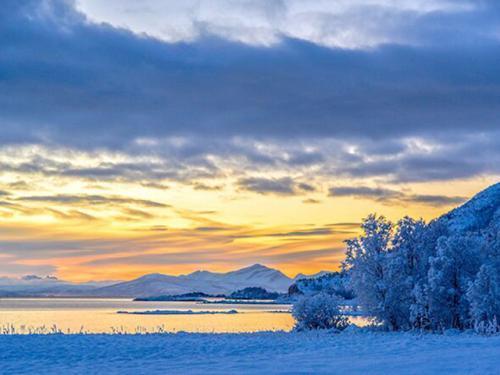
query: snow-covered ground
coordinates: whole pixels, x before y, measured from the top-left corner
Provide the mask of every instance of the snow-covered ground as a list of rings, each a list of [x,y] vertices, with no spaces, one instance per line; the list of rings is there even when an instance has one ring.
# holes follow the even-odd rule
[[[486,337],[465,334],[453,335],[425,335],[360,331],[348,333],[336,334],[325,332],[286,333],[218,334],[106,335],[0,335],[0,374],[53,374],[92,374],[96,373],[115,374],[188,374],[281,373],[375,374],[499,374],[500,362],[500,336]]]

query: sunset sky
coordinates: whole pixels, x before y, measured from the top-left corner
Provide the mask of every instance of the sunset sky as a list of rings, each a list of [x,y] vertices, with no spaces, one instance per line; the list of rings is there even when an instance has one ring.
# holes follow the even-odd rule
[[[0,4],[0,276],[51,275],[74,281],[127,279],[151,272],[178,274],[201,269],[224,271],[258,263],[278,268],[289,275],[336,269],[343,256],[343,240],[356,235],[361,219],[373,211],[395,220],[405,215],[433,219],[500,179],[500,2],[492,0],[194,0],[172,1],[148,0],[5,0]]]

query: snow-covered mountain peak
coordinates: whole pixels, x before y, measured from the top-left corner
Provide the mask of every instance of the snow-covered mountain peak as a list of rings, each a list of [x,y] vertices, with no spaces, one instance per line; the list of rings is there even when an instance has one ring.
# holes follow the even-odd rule
[[[270,282],[275,281],[287,280],[287,282],[291,282],[291,279],[290,279],[280,271],[260,264],[254,264],[254,265],[247,267],[234,271],[227,273],[227,276],[234,278],[239,278],[243,280],[267,280]]]
[[[128,296],[132,297],[153,296],[171,294],[180,294],[192,292],[202,292],[210,294],[225,294],[248,287],[260,287],[270,291],[285,292],[291,284],[292,280],[279,271],[259,264],[256,264],[251,266],[230,272],[224,273],[218,273],[207,271],[198,271],[185,275],[175,276],[171,276],[159,274],[149,274],[128,282],[125,282],[96,290],[96,295],[103,296]]]
[[[230,273],[237,274],[250,274],[256,272],[280,272],[276,270],[265,266],[260,264],[255,264],[250,266],[239,269],[240,270],[233,271]]]
[[[157,273],[150,273],[152,274],[147,274],[140,277],[136,280],[145,281],[162,281],[169,278],[169,276],[163,274]]]

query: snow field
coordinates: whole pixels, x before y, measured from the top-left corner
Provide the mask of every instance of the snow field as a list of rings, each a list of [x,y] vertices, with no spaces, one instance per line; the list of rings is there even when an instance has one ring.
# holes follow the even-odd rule
[[[335,334],[324,331],[292,333],[216,334],[190,334],[186,333],[147,335],[0,335],[0,373],[5,374],[98,374],[230,374],[239,373],[291,374],[304,373],[327,374],[499,374],[500,364],[500,336],[488,337],[467,334],[447,335],[372,332],[365,330],[352,330],[348,328],[347,332]]]

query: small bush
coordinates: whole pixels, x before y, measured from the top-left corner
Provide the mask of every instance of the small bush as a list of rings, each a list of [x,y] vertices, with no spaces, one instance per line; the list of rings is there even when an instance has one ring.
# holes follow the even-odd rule
[[[296,330],[333,329],[344,330],[348,325],[348,318],[341,313],[339,306],[339,299],[326,293],[320,293],[310,296],[305,296],[301,298],[293,305],[292,314],[296,321]]]
[[[500,323],[495,316],[491,321],[484,321],[476,322],[474,325],[474,331],[479,334],[487,336],[495,335],[500,334]]]

